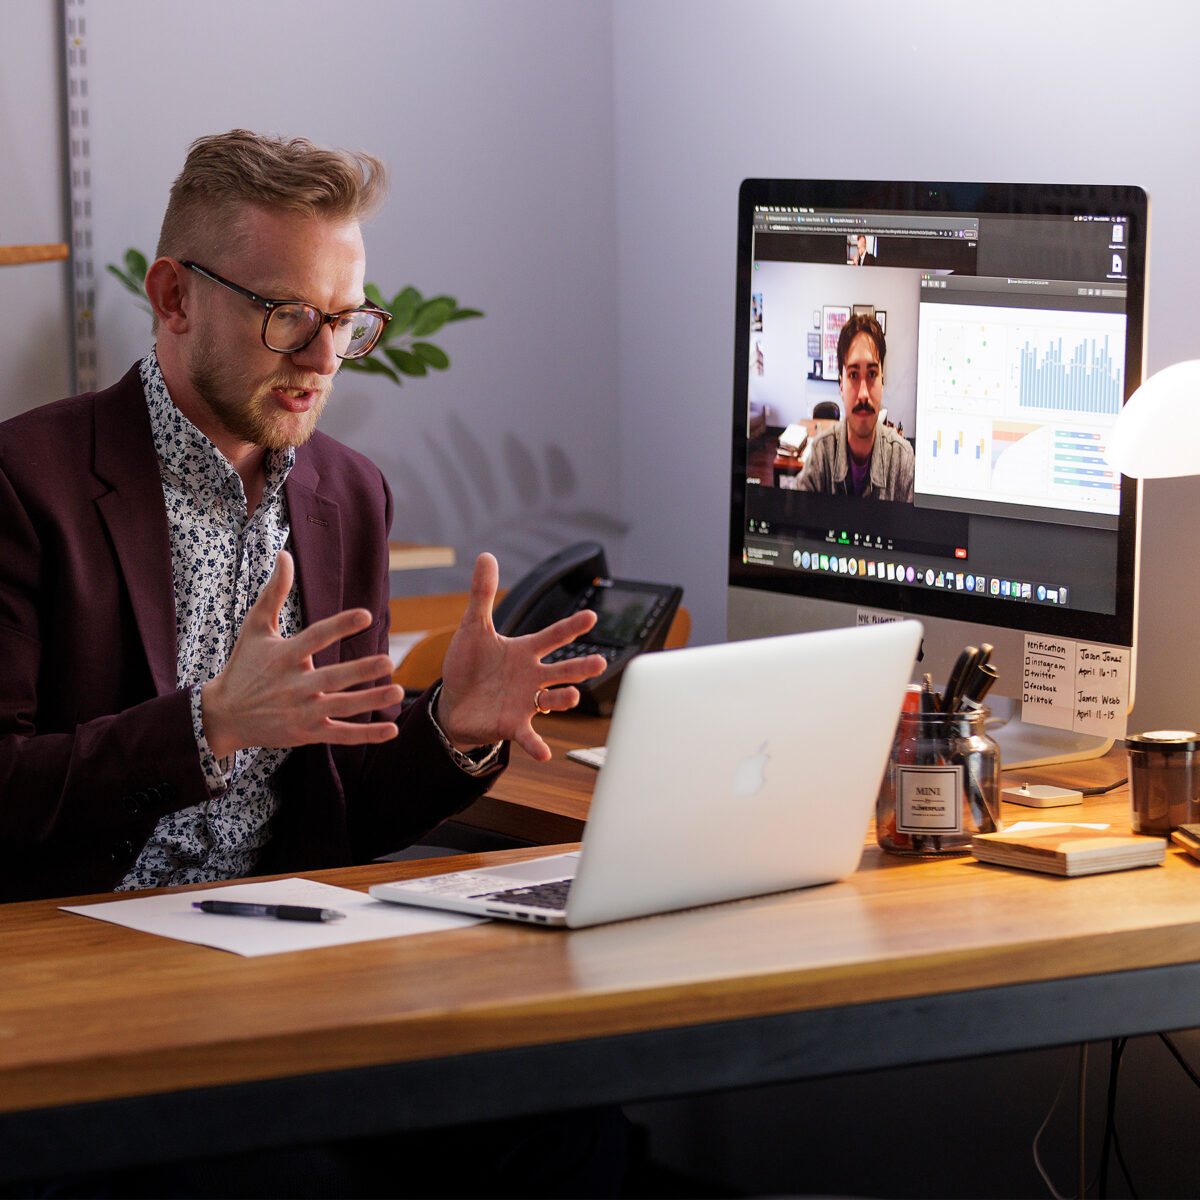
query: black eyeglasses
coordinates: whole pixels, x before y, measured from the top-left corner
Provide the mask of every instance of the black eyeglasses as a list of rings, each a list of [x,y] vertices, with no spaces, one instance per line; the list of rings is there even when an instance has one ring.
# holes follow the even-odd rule
[[[335,353],[341,360],[363,357],[373,349],[391,316],[387,311],[370,304],[330,314],[310,304],[297,301],[267,299],[222,277],[192,261],[182,261],[183,266],[244,297],[266,310],[261,332],[263,344],[272,351],[284,354],[297,353],[309,345],[318,335],[323,325],[328,324],[333,332]]]

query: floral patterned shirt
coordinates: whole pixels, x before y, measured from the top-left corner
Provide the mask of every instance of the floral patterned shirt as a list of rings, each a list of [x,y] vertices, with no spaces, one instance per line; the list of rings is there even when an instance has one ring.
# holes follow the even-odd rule
[[[205,740],[201,720],[200,687],[224,668],[247,613],[271,575],[277,553],[286,543],[291,529],[283,486],[295,460],[294,449],[267,452],[266,483],[258,509],[249,517],[241,478],[213,443],[181,413],[170,397],[153,349],[139,366],[160,467],[170,537],[177,624],[177,687],[191,689],[193,724],[203,768],[213,794],[206,803],[164,815],[118,890],[212,881],[249,874],[265,843],[279,799],[270,779],[291,751],[253,747],[218,761]],[[292,637],[303,625],[298,593],[294,585],[280,615],[281,634]]]

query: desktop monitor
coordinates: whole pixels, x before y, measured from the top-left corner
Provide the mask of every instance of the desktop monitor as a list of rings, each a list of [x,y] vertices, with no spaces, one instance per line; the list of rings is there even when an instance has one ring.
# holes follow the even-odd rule
[[[748,179],[739,201],[728,611],[730,639],[916,615],[927,629],[918,670],[941,688],[964,645],[991,644],[999,679],[989,700],[1005,767],[1102,753],[1112,738],[1041,724],[1030,651],[1082,644],[1125,649],[1130,690],[1136,614],[1138,486],[1105,462],[1106,440],[1121,405],[1141,382],[1148,224],[1147,195],[1137,187]],[[839,336],[878,329],[884,345],[880,389],[867,380],[874,338],[854,338],[846,389],[839,373]],[[850,450],[870,443],[871,432],[888,456],[854,472]],[[797,680],[797,688],[820,691],[820,680]],[[849,430],[837,455],[839,421]]]

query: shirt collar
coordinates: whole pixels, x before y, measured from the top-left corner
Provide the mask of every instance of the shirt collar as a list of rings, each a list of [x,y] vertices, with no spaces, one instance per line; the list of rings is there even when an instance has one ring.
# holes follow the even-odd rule
[[[163,467],[177,477],[181,484],[198,495],[211,499],[228,490],[245,502],[241,478],[211,440],[205,435],[180,411],[171,398],[154,349],[140,363],[140,374],[149,414],[156,452]],[[263,494],[263,501],[273,500],[284,484],[295,462],[295,447],[288,447],[285,451],[269,450],[265,457],[266,479]]]

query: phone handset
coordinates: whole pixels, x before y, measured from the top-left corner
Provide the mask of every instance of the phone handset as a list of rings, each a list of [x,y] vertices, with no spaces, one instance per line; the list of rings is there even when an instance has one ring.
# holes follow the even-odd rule
[[[536,631],[575,610],[574,600],[597,576],[607,576],[608,570],[605,553],[601,545],[594,541],[583,541],[573,544],[542,561],[513,586],[493,610],[493,622],[498,633],[510,636]]]

